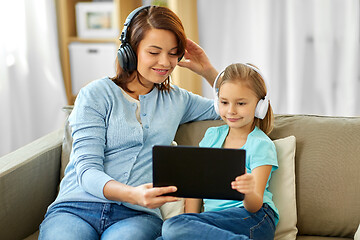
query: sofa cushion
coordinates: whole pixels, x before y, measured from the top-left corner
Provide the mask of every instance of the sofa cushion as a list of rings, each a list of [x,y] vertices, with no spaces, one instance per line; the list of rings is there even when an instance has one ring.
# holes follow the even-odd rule
[[[298,220],[297,225],[300,235],[334,236],[348,238],[352,239],[360,221],[360,177],[360,117],[330,117],[306,115],[277,115],[275,121],[275,127],[269,136],[273,139],[276,139],[291,135],[296,137],[296,164],[295,168],[296,174],[297,208]]]
[[[279,168],[272,174],[269,185],[269,189],[273,194],[273,200],[279,211],[280,217],[275,234],[275,239],[280,240],[287,240],[296,239],[297,231],[298,231],[296,226],[297,220],[296,200],[295,181],[295,158],[296,140],[294,136],[290,136],[285,138],[274,140],[274,143],[276,148]]]

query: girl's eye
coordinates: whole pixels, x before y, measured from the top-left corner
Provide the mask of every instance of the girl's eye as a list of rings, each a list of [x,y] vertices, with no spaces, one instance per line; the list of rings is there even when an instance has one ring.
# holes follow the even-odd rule
[[[148,52],[152,55],[156,55],[160,53],[154,52]]]
[[[247,104],[244,102],[237,102],[239,103],[237,104],[241,106]]]
[[[226,105],[228,103],[225,101],[221,101],[221,104]]]

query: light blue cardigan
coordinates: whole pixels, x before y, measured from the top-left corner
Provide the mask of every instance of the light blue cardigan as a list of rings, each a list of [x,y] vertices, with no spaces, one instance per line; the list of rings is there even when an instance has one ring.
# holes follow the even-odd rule
[[[194,94],[175,86],[169,92],[159,91],[156,87],[148,94],[140,96],[140,115],[142,126],[135,117],[136,103],[127,100],[118,86],[108,78],[104,78],[92,82],[82,89],[78,95],[72,112],[69,118],[70,125],[72,129],[73,145],[70,161],[65,171],[65,176],[61,183],[58,197],[50,207],[57,203],[68,201],[111,202],[104,197],[103,192],[104,184],[113,179],[131,186],[136,186],[152,182],[152,146],[157,145],[169,145],[173,140],[179,124],[194,121],[212,119],[219,119],[213,108],[213,101]],[[161,217],[159,209],[149,209],[127,203],[118,203],[134,209],[151,213]]]

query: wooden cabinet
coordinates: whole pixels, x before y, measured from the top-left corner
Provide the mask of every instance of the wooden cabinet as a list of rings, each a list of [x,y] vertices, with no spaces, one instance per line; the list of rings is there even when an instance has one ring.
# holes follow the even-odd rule
[[[115,21],[119,30],[119,36],[112,38],[101,38],[97,39],[81,38],[77,37],[76,20],[76,14],[75,7],[78,2],[92,2],[89,0],[56,0],[59,44],[61,64],[64,82],[68,104],[71,105],[74,103],[76,97],[73,93],[72,88],[70,62],[70,58],[68,46],[71,42],[96,43],[115,43],[120,46],[119,38],[126,18],[131,11],[142,5],[142,0],[113,0],[115,17],[117,17]],[[167,3],[168,7],[174,11],[179,16],[183,23],[187,36],[198,43],[197,14],[196,8],[197,2],[196,0],[168,0]],[[172,75],[173,82],[177,85],[195,93],[201,94],[201,78],[195,74],[186,69],[182,69],[178,67]]]

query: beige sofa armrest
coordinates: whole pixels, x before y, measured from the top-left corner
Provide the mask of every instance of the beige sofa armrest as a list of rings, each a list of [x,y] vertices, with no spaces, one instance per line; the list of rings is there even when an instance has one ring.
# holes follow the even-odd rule
[[[19,149],[0,158],[0,239],[23,239],[37,230],[43,218],[49,204],[55,199],[59,182],[61,151],[63,136],[63,129],[59,129]]]

